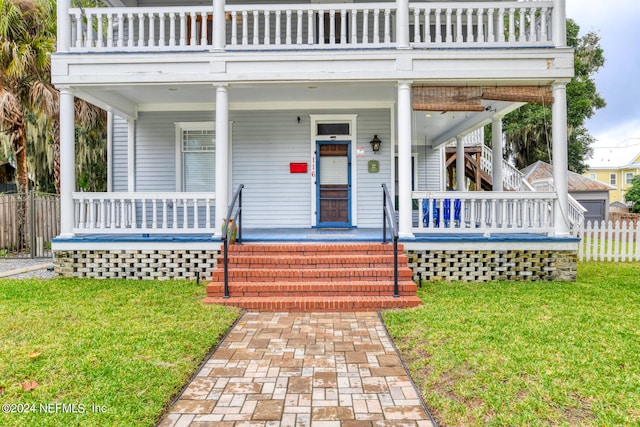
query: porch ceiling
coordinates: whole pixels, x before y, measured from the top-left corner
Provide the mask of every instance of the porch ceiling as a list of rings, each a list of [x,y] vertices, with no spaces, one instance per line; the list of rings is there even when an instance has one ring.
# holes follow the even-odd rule
[[[229,101],[231,110],[288,110],[292,109],[307,110],[341,110],[369,108],[390,108],[395,104],[397,96],[396,82],[360,82],[328,83],[311,82],[256,84],[234,84],[229,87]],[[85,86],[79,88],[75,95],[101,107],[127,117],[135,118],[139,112],[162,111],[198,111],[215,109],[215,86],[211,84],[149,84],[147,85],[115,85],[95,87]],[[498,101],[483,101],[486,110],[481,112],[413,111],[414,144],[422,145],[426,143],[435,146],[448,142],[457,135],[462,135],[490,122],[494,114],[504,114],[517,108],[523,104]]]

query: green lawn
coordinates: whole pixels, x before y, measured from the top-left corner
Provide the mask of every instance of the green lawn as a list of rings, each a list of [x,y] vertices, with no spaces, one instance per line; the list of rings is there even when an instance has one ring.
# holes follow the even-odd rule
[[[384,313],[384,319],[431,411],[442,426],[640,426],[640,263],[594,263],[579,263],[577,283],[544,282],[528,283],[425,283],[418,293],[425,305],[416,309]]]
[[[239,314],[236,310],[201,304],[205,288],[189,281],[154,282],[56,279],[52,280],[0,280],[0,404],[4,405],[0,417],[0,426],[153,426],[171,401],[181,389],[203,359],[226,331]],[[6,412],[18,410],[33,412],[25,413]],[[27,406],[8,406],[4,404],[18,404]],[[85,413],[63,413],[71,410]],[[37,384],[34,390],[24,390]]]

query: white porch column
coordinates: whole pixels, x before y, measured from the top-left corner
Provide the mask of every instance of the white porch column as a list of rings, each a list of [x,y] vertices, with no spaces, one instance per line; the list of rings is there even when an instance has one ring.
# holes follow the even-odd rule
[[[554,5],[552,17],[553,21],[552,26],[553,30],[553,38],[556,47],[566,47],[566,0],[554,0]]]
[[[66,52],[69,50],[71,42],[71,19],[69,13],[71,0],[57,0],[57,52]]]
[[[136,192],[136,182],[135,178],[136,174],[135,149],[135,130],[136,120],[129,118],[127,121],[127,164],[128,162],[127,170],[128,172],[127,189],[128,192]]]
[[[213,50],[224,50],[225,46],[226,36],[226,21],[225,10],[226,0],[213,0],[213,30]]]
[[[465,161],[464,138],[461,136],[457,136],[456,139],[456,191],[465,191]]]
[[[60,89],[59,99],[60,131],[60,170],[61,232],[60,237],[66,238],[73,237],[75,211],[74,207],[73,194],[76,185],[75,166],[75,149],[74,96],[69,89]]]
[[[411,81],[400,81],[398,84],[398,180],[399,192],[398,196],[399,226],[399,237],[404,238],[410,238],[414,237],[411,230],[412,226],[411,171],[412,115],[411,92]]]
[[[229,167],[228,163],[229,155],[229,135],[228,86],[225,84],[216,85],[215,122],[215,147],[216,151],[215,158],[216,165],[215,180],[216,204],[215,205],[215,223],[216,235],[221,234],[222,221],[226,216],[229,205],[228,188]]]
[[[403,49],[410,48],[409,39],[410,41],[409,32],[409,0],[396,0],[396,42],[397,48]]]
[[[109,111],[107,113],[107,191],[112,193],[113,189],[113,113]]]
[[[494,116],[492,122],[492,191],[503,191],[504,189],[503,183],[504,179],[502,166],[503,160],[503,135],[502,116]]]
[[[556,236],[565,236],[569,235],[568,217],[568,157],[567,110],[566,83],[555,83],[553,86],[553,92],[554,102],[552,108],[552,156],[553,176],[554,184],[558,198],[554,211],[555,233]]]

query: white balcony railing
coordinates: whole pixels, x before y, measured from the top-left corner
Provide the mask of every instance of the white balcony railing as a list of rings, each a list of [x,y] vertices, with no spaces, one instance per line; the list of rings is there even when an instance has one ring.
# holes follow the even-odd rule
[[[531,192],[527,193],[509,192],[412,192],[412,198],[418,202],[418,224],[413,229],[413,233],[480,233],[484,235],[499,233],[537,233],[552,234],[554,230],[553,208],[558,196],[554,193]]]
[[[215,230],[215,193],[83,193],[73,193],[75,211],[73,234],[101,233],[114,234],[161,234],[165,233],[196,234],[213,234]]]
[[[270,49],[367,48],[396,47],[396,2],[379,3],[290,4],[272,5],[229,5],[225,6],[224,33],[225,40],[221,44],[226,50],[243,49],[261,50]],[[554,1],[529,0],[525,1],[469,3],[450,2],[428,3],[417,2],[409,4],[409,24],[406,37],[414,48],[453,47],[550,47],[554,45],[552,27]],[[66,37],[71,51],[148,51],[211,50],[214,45],[214,32],[213,6],[202,7],[106,8],[73,8],[69,10],[70,25],[67,33],[61,33]]]

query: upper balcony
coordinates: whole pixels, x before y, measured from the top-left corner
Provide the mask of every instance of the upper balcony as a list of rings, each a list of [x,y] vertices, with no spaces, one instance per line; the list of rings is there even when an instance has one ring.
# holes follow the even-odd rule
[[[220,0],[206,6],[82,8],[67,8],[59,5],[59,52],[113,52],[124,53],[194,51],[221,52],[247,51],[256,52],[280,50],[301,51],[388,49],[475,49],[498,48],[549,48],[565,46],[564,21],[564,0],[530,0],[479,2],[444,1],[440,2],[399,0],[394,2],[349,3],[345,2],[300,4],[284,1],[277,4],[227,4]]]

